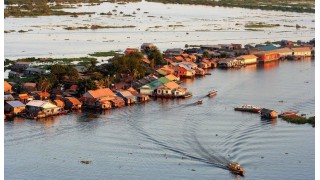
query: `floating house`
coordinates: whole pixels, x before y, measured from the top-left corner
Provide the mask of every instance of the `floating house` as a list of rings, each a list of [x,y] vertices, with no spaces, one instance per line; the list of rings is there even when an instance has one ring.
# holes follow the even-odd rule
[[[108,88],[102,88],[100,89],[94,90],[90,90],[84,94],[80,100],[84,103],[83,104],[90,108],[103,108],[100,106],[102,106],[101,102],[109,101],[110,100],[114,99],[116,95]],[[104,101],[101,101],[102,100]]]
[[[131,87],[128,89],[127,90],[136,97],[136,102],[140,103],[145,102],[149,100],[150,100],[150,97],[148,95],[142,94],[138,94],[140,93],[133,88]]]
[[[218,63],[218,67],[221,68],[230,68],[239,67],[243,65],[241,60],[239,60],[235,58],[227,58],[227,59],[219,61]]]
[[[132,95],[130,91],[126,90],[120,90],[115,94],[118,96],[124,99],[126,105],[130,105],[135,103],[136,102],[136,98],[133,94]]]
[[[30,68],[25,69],[23,72],[23,74],[27,76],[30,75],[41,75],[45,74],[46,71],[43,69],[28,67]]]
[[[279,54],[280,58],[285,58],[289,56],[293,55],[293,50],[287,47],[283,47],[285,48],[280,48],[273,51],[277,51]]]
[[[61,100],[60,100],[57,99],[53,101],[53,105],[54,104],[59,107],[62,108],[66,107],[65,106],[65,103]]]
[[[65,104],[65,109],[72,110],[77,110],[81,109],[82,105],[82,104],[77,98],[73,97],[67,97],[63,99]]]
[[[240,56],[235,59],[240,60],[243,62],[241,63],[247,65],[251,64],[255,64],[257,63],[257,59],[258,57],[254,55],[242,55]]]
[[[6,81],[4,81],[4,92],[5,94],[9,94],[13,93],[12,88],[12,86]]]
[[[31,66],[31,62],[24,62],[20,61],[22,62],[17,62],[12,66],[11,70],[18,72],[22,72]]]
[[[293,47],[295,48],[291,48],[293,52],[293,54],[291,55],[296,56],[301,56],[310,57],[311,55],[311,49],[308,47]]]
[[[113,108],[117,108],[124,107],[125,106],[125,102],[124,99],[123,99],[120,97],[116,96],[114,99],[108,100],[110,101]]]
[[[19,101],[26,104],[27,103],[32,100],[33,100],[33,97],[28,95],[29,94],[19,94],[18,97]]]
[[[26,110],[30,117],[35,118],[41,118],[50,116],[55,115],[59,115],[62,110],[61,108],[49,102],[38,100],[31,100],[33,101],[29,101],[26,105]]]
[[[10,114],[17,115],[18,115],[25,110],[25,106],[27,106],[19,101],[8,101],[5,103],[4,110],[5,112]]]
[[[279,60],[280,56],[280,54],[276,51],[261,51],[254,54],[255,55],[258,57],[258,63],[264,63],[272,61]]]
[[[132,52],[138,52],[139,51],[138,48],[127,48],[124,52],[125,55],[127,55],[131,53]]]

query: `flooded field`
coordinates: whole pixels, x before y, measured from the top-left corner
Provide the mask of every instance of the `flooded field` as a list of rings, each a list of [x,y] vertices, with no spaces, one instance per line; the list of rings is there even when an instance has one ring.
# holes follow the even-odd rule
[[[84,5],[75,9],[65,9],[65,11],[76,12],[96,12],[93,16],[86,15],[77,17],[63,16],[45,16],[33,18],[4,18],[4,30],[11,33],[5,33],[4,38],[5,47],[4,52],[5,58],[14,59],[26,57],[73,57],[86,56],[90,53],[100,51],[119,50],[123,50],[128,47],[140,47],[141,43],[149,42],[153,43],[163,51],[169,48],[177,47],[184,48],[185,44],[193,45],[227,43],[263,43],[267,41],[275,41],[284,39],[308,41],[315,37],[315,14],[272,11],[252,10],[237,8],[229,8],[183,5],[162,4],[158,3],[139,2],[122,5],[121,4],[103,3],[97,6],[90,6]],[[274,27],[262,28],[247,28],[245,24],[256,23],[260,22],[275,25]],[[124,28],[90,29],[91,25],[110,26],[135,26],[132,28]],[[66,30],[67,27],[89,27],[89,29],[75,30]],[[101,13],[107,13],[110,11],[114,15],[101,15]],[[302,26],[297,30],[296,25]],[[26,32],[18,32],[21,30]]]
[[[194,95],[189,99],[158,99],[146,103],[103,112],[81,112],[37,121],[20,119],[4,122],[4,147],[5,179],[183,179],[315,179],[315,129],[310,125],[297,125],[288,123],[280,119],[270,120],[261,119],[258,114],[245,113],[234,111],[233,108],[242,104],[252,104],[262,107],[274,109],[278,112],[289,110],[296,110],[309,116],[314,115],[315,111],[315,60],[305,60],[303,61],[284,61],[265,64],[264,66],[250,66],[237,70],[211,70],[212,75],[202,78],[188,79],[183,82],[182,86],[187,87]],[[231,174],[223,165],[230,161],[239,162],[247,172],[244,178]],[[206,93],[212,89],[217,89],[218,95],[211,98],[205,97]],[[96,113],[98,118],[89,118],[88,113]],[[195,101],[203,99],[203,105],[194,105]]]

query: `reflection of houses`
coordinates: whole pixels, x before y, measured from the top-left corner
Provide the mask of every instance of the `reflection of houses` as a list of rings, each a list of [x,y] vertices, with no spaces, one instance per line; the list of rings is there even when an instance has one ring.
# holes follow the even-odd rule
[[[58,115],[61,111],[61,108],[60,108],[53,104],[52,103],[39,100],[32,100],[26,104],[26,111],[33,117],[41,118],[42,117],[46,117],[54,115]]]
[[[82,104],[77,98],[71,97],[67,97],[63,99],[65,104],[65,109],[72,110],[76,110],[81,109]]]
[[[25,106],[27,106],[19,101],[7,101],[5,104],[4,109],[6,113],[14,114],[15,115],[19,114],[25,110]]]
[[[247,65],[250,64],[255,64],[257,63],[257,59],[258,57],[254,55],[243,55],[238,57],[237,56],[237,60],[241,60],[243,62],[241,63]]]
[[[12,86],[6,81],[4,81],[4,93],[6,94],[10,94],[14,91],[12,91]]]
[[[128,105],[135,103],[136,99],[136,98],[133,94],[132,95],[130,91],[126,90],[120,90],[115,94],[118,96],[124,99],[125,100],[125,104]]]

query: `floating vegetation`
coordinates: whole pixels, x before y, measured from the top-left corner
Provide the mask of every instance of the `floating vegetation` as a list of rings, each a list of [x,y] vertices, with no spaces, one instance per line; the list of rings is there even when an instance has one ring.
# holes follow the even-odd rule
[[[175,24],[177,25],[168,25],[168,27],[184,27],[184,25],[177,24],[179,25]]]
[[[91,164],[93,162],[90,160],[81,160],[80,162],[83,164]]]
[[[296,27],[297,29],[302,28],[306,28],[306,26],[304,26],[296,24]]]
[[[114,51],[111,51],[107,52],[95,52],[91,54],[88,55],[92,56],[99,57],[114,56],[118,54],[118,53]]]
[[[315,126],[315,116],[314,116],[307,118],[303,116],[287,116],[283,117],[280,117],[284,120],[291,123],[298,124],[304,124],[308,123],[312,125],[314,128]]]
[[[247,28],[244,30],[249,31],[262,31],[264,30],[258,29]]]
[[[245,28],[267,28],[278,27],[281,25],[279,24],[267,24],[263,22],[256,22],[258,23],[252,22],[248,22],[250,23],[245,24]]]
[[[24,33],[29,31],[22,30],[17,31],[20,33]]]
[[[132,28],[137,27],[132,25],[124,26],[106,26],[94,25],[90,25],[92,26],[88,26],[72,27],[66,27],[63,29],[70,30],[74,30],[89,29],[104,29],[119,28]]]
[[[282,25],[285,27],[294,27],[296,26],[290,25]]]

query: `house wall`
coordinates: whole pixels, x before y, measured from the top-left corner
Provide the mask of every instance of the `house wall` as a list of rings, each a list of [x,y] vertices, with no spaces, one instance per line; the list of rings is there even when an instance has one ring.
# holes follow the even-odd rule
[[[242,61],[246,64],[256,64],[257,63],[257,59],[255,58],[249,58],[251,59],[246,59]]]
[[[153,95],[153,90],[151,89],[140,89],[140,94]]]
[[[294,56],[311,56],[311,51],[304,51],[302,52],[294,52]]]

